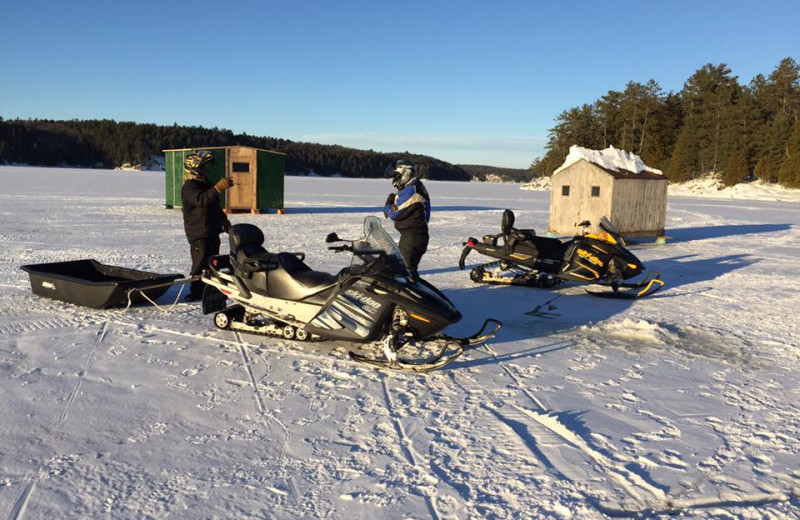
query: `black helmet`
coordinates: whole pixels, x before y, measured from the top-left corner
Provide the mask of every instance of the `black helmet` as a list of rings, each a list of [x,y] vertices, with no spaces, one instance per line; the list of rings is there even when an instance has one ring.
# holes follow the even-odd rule
[[[416,167],[413,162],[403,159],[399,159],[389,164],[385,171],[385,178],[392,178],[392,183],[396,188],[401,189],[407,185],[415,179],[417,175],[416,171]]]
[[[200,154],[194,153],[187,155],[184,161],[184,175],[206,177],[208,174],[208,164],[213,164],[216,159],[213,153],[207,151]]]

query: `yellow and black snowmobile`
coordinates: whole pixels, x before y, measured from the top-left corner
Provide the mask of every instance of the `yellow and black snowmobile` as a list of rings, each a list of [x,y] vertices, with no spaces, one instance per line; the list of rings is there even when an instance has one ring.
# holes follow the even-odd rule
[[[465,243],[459,262],[460,269],[464,269],[466,256],[473,250],[498,260],[477,266],[470,273],[471,279],[477,283],[530,286],[543,288],[556,286],[566,281],[584,282],[606,287],[611,290],[596,291],[586,290],[593,295],[616,298],[639,298],[650,295],[659,290],[664,284],[658,272],[652,272],[639,282],[626,282],[645,271],[642,262],[626,248],[622,237],[605,217],[599,223],[601,230],[598,234],[584,232],[566,241],[537,235],[533,229],[521,230],[514,228],[515,215],[507,208],[503,213],[500,234],[483,236],[482,241],[471,237]],[[579,224],[585,230],[591,225],[587,220]]]

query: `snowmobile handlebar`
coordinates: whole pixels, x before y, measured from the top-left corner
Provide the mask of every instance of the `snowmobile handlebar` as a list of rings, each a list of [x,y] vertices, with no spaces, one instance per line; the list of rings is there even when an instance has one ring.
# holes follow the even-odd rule
[[[336,252],[352,251],[352,245],[346,244],[342,244],[344,245],[334,246],[329,246],[328,249],[329,250]]]

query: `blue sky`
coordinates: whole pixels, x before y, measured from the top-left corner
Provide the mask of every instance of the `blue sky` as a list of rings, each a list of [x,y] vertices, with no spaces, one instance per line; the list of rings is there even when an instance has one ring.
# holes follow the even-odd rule
[[[0,0],[0,115],[4,118],[99,119],[226,128],[235,132],[385,151],[407,151],[431,155],[453,163],[525,168],[542,152],[548,132],[560,111],[594,101],[609,90],[622,90],[628,81],[656,80],[665,91],[680,91],[685,80],[706,63],[727,63],[743,84],[759,73],[768,75],[785,56],[800,61],[800,4],[797,0],[727,1],[460,1],[243,1],[230,3],[199,1],[84,1]]]

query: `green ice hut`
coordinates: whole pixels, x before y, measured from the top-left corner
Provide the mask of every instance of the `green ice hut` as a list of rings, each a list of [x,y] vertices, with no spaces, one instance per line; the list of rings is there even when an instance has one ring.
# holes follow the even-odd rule
[[[234,186],[221,195],[220,202],[223,209],[228,213],[249,211],[254,214],[276,210],[279,214],[284,212],[284,170],[285,154],[278,152],[243,146],[213,147],[164,150],[165,156],[166,189],[165,208],[182,207],[181,192],[183,181],[183,164],[187,155],[204,151],[211,151],[217,160],[209,167],[209,180],[213,183],[229,175],[234,181]]]

